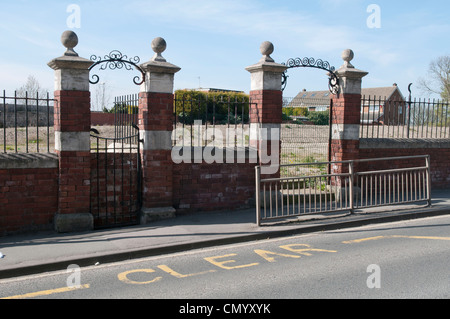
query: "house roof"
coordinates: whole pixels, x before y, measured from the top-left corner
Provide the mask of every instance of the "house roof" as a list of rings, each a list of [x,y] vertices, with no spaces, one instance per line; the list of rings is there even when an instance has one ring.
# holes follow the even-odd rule
[[[301,105],[305,100],[310,104],[320,104],[327,103],[332,98],[332,94],[328,91],[308,91],[304,90],[299,92],[295,98],[293,98],[289,105]],[[367,98],[372,97],[380,98],[385,99],[390,99],[397,89],[403,100],[405,98],[396,84],[392,86],[388,87],[364,88],[361,91],[362,96]]]

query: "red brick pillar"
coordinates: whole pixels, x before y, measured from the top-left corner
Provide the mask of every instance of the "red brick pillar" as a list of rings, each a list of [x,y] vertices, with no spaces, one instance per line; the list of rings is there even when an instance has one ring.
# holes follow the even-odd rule
[[[279,172],[281,141],[282,105],[282,74],[288,67],[274,62],[270,55],[274,50],[273,44],[269,42],[264,42],[261,46],[262,59],[256,64],[245,68],[251,75],[250,108],[250,146],[258,151],[258,162],[265,167],[260,171],[264,175],[279,176]]]
[[[175,210],[173,206],[173,162],[171,157],[172,143],[171,139],[174,121],[173,107],[174,103],[173,85],[174,81],[174,74],[178,72],[180,68],[167,62],[160,54],[166,50],[166,42],[160,37],[153,40],[152,45],[155,55],[150,61],[141,65],[146,74],[145,81],[142,85],[139,97],[139,123],[140,135],[143,140],[143,146],[141,152],[143,172],[143,203],[141,223],[144,224],[158,219],[171,218],[175,216]]]
[[[350,62],[354,56],[353,50],[345,50],[342,55],[344,62],[343,66],[336,72],[339,79],[339,94],[333,97],[332,124],[331,161],[340,161],[355,160],[359,159],[359,139],[361,112],[361,93],[362,79],[369,73],[356,69]],[[332,166],[332,172],[337,173],[348,172],[348,165],[341,165],[337,164]]]
[[[65,31],[61,38],[63,45],[68,49],[63,56],[52,60],[48,65],[55,70],[55,119],[54,123],[55,133],[55,148],[59,158],[59,186],[58,211],[54,222],[56,231],[61,232],[83,231],[93,229],[93,218],[90,212],[90,105],[89,78],[89,68],[94,62],[81,58],[73,49],[78,43],[77,35],[71,31]]]

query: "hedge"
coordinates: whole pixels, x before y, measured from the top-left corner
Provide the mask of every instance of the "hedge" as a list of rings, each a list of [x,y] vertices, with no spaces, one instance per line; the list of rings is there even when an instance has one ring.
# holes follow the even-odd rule
[[[236,123],[242,123],[243,119],[245,124],[249,122],[249,97],[247,94],[235,92],[204,92],[192,90],[176,90],[175,94],[174,113],[177,118],[177,122],[188,124],[192,124],[196,120],[209,121],[207,122],[217,124]]]

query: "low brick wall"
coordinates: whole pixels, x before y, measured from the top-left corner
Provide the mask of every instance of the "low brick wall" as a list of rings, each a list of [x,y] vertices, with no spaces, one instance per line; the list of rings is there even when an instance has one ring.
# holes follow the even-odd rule
[[[4,236],[9,234],[52,229],[53,224],[53,218],[58,209],[58,159],[56,155],[28,154],[0,154],[0,236]]]
[[[446,140],[434,140],[412,139],[408,140],[398,139],[361,139],[360,143],[359,158],[364,159],[391,157],[425,155],[430,155],[431,177],[432,188],[442,189],[450,187],[450,141]],[[424,165],[423,161],[419,162],[410,162],[411,165]],[[389,162],[386,162],[386,165],[393,165]],[[379,168],[381,163],[377,163]]]
[[[174,190],[173,199],[174,206],[178,213],[186,213],[194,211],[210,211],[217,210],[246,208],[254,205],[255,188],[255,168],[256,164],[246,163],[236,163],[232,164],[222,163],[215,163],[209,164],[204,162],[197,164],[182,163],[174,165],[173,174],[173,186]]]
[[[91,112],[91,125],[94,126],[114,126],[115,124],[115,114],[111,113],[95,112]]]

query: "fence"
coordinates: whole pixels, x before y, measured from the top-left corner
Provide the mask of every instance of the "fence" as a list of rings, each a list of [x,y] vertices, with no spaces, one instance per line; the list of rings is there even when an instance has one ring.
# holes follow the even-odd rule
[[[5,90],[0,98],[0,127],[1,131],[0,144],[1,153],[38,153],[45,152],[49,153],[54,151],[54,140],[49,137],[54,134],[53,125],[54,106],[55,100],[50,97],[49,93],[42,97],[37,93],[34,94],[26,92],[22,94],[14,93],[14,96],[7,96]]]
[[[316,175],[261,179],[261,166],[256,167],[256,202],[257,224],[260,225],[262,221],[278,220],[321,213],[342,212],[348,211],[352,213],[357,209],[424,202],[430,205],[431,201],[430,160],[429,156],[411,156],[409,157],[385,158],[351,161],[314,163],[289,165],[284,165],[280,167],[302,168],[306,166],[330,166],[335,170],[338,166],[343,168],[341,172],[328,174],[324,173]],[[419,160],[425,160],[424,166],[416,166]],[[384,169],[387,164],[393,164],[395,168]],[[371,168],[366,171],[364,169]]]
[[[236,98],[214,95],[210,96],[193,98],[188,95],[176,95],[174,102],[174,109],[175,117],[173,141],[173,146],[195,146],[202,147],[206,146],[223,147],[245,147],[249,146],[250,127],[249,122],[249,112],[251,101],[246,97]]]
[[[114,113],[115,120],[114,121],[115,125],[114,136],[116,139],[125,138],[135,134],[138,129],[137,124],[138,124],[139,102],[139,94],[130,94],[132,95],[127,95],[115,97],[113,109],[109,111]],[[137,138],[135,138],[133,143],[137,143]]]
[[[384,98],[370,97],[362,97],[361,123],[360,138],[381,138],[434,139],[445,139],[450,138],[450,122],[449,101],[419,99],[409,100],[389,100]]]
[[[421,202],[426,200],[430,206],[431,194],[430,163],[430,156],[412,156],[408,157],[404,157],[372,159],[358,160],[359,165],[371,163],[390,161],[404,161],[425,160],[424,166],[416,166],[414,162],[410,162],[409,167],[405,167],[394,169],[382,169],[360,172],[355,172],[354,176],[359,195],[355,202],[355,208],[364,208]],[[409,166],[405,162],[404,166]]]
[[[329,98],[317,98],[303,97],[301,96],[294,98],[283,98],[283,116],[284,122],[281,127],[281,154],[280,163],[284,165],[307,163],[318,163],[328,161],[330,139],[329,110],[331,102]],[[302,172],[314,175],[318,172],[319,165],[307,165],[302,167]],[[281,175],[286,178],[297,172],[292,166],[284,166],[281,170]]]

